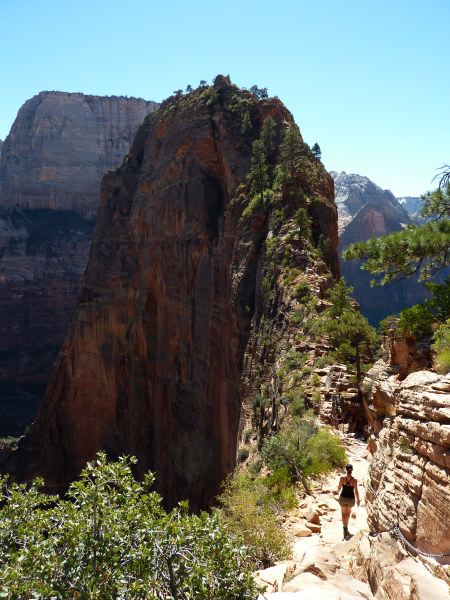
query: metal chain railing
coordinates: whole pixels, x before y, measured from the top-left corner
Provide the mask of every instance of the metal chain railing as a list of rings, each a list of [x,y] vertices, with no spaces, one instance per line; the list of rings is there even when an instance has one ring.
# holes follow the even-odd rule
[[[442,558],[449,557],[450,553],[441,553],[443,554],[425,552],[421,550],[408,541],[404,535],[401,531],[398,523],[394,523],[388,531],[393,538],[398,540],[405,549],[406,550],[411,550],[416,553],[426,557],[435,558]]]

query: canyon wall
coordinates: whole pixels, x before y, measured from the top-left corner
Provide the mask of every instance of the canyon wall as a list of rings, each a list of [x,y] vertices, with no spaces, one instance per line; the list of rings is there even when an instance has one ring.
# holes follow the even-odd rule
[[[137,128],[147,114],[158,106],[154,103],[132,98],[103,97],[53,92],[42,92],[25,103],[20,110],[9,135],[3,144],[0,161],[0,435],[20,435],[36,414],[55,359],[75,310],[89,253],[93,224],[99,200],[101,176],[107,171],[118,166],[130,146]]]
[[[289,248],[280,246],[287,264],[295,265],[299,276],[320,261],[322,274],[315,281],[330,281],[338,273],[337,250],[337,214],[333,199],[333,181],[301,141],[302,165],[294,188],[280,187],[262,203],[255,202],[247,176],[251,167],[253,144],[267,115],[274,119],[276,148],[292,117],[278,99],[260,100],[230,84],[228,79],[218,77],[213,87],[201,88],[184,97],[172,97],[144,121],[121,168],[103,178],[100,208],[81,298],[74,321],[58,359],[38,417],[4,468],[23,481],[39,474],[45,478],[48,489],[61,490],[101,448],[112,458],[123,453],[137,456],[136,474],[141,475],[149,469],[156,471],[156,483],[168,506],[187,497],[194,509],[210,505],[219,490],[222,479],[234,468],[242,397],[241,377],[259,360],[249,345],[259,328],[268,291],[263,285],[268,243],[278,242],[275,233],[302,207],[312,221],[312,243],[328,238],[327,265],[313,246],[290,229]],[[273,303],[270,317],[275,321],[284,318]]]
[[[368,391],[365,402],[369,422],[377,439],[372,441],[376,449],[369,473],[369,483],[367,494],[369,524],[374,531],[387,530],[394,522],[398,522],[407,539],[425,552],[450,554],[450,377],[423,370],[408,373],[405,369],[401,372],[398,348],[394,345],[388,361],[379,361],[369,372],[364,385]]]
[[[45,209],[73,211],[90,220],[94,220],[98,205],[99,184],[103,175],[109,170],[118,166],[129,149],[137,128],[147,114],[158,107],[156,103],[134,98],[91,96],[78,93],[52,92],[41,92],[26,102],[21,108],[8,136],[3,144],[0,165],[0,206],[16,206],[31,209]]]
[[[383,190],[366,177],[359,175],[343,173],[332,173],[335,181],[336,196],[339,218],[339,254],[352,243],[402,230],[402,228],[414,222],[402,205],[389,190]],[[346,261],[341,258],[341,271],[348,284],[354,288],[354,297],[358,302],[362,312],[373,325],[377,325],[379,321],[388,315],[397,313],[404,308],[423,301],[427,296],[425,289],[414,277],[386,286],[370,287],[373,275],[361,269],[362,261]]]

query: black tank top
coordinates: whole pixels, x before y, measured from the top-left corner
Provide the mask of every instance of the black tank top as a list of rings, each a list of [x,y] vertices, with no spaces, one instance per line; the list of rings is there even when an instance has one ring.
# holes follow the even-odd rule
[[[354,486],[350,485],[351,482],[353,478],[351,476],[350,480],[350,484],[349,481],[346,477],[346,482],[343,486],[341,493],[341,497],[348,498],[355,498],[354,491]]]

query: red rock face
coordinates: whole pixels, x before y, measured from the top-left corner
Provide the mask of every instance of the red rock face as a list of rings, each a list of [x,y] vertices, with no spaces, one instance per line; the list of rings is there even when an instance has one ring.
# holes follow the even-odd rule
[[[21,109],[3,146],[0,161],[0,435],[20,435],[33,419],[44,392],[53,365],[75,311],[89,254],[94,218],[98,207],[101,177],[107,170],[117,167],[130,146],[137,128],[148,112],[156,108],[157,104],[133,98],[86,96],[82,94],[52,93],[43,92],[26,102]]]
[[[204,92],[198,91],[183,100],[170,102],[141,128],[123,167],[103,179],[100,210],[81,300],[75,320],[60,355],[36,423],[6,468],[25,479],[42,473],[50,488],[63,488],[101,447],[113,456],[125,453],[138,456],[137,474],[141,475],[150,468],[157,472],[157,486],[169,505],[188,497],[193,509],[209,506],[220,489],[220,481],[234,468],[241,398],[240,382],[244,355],[260,293],[258,275],[264,256],[267,214],[259,210],[250,218],[244,218],[245,198],[239,195],[238,184],[245,184],[251,157],[251,140],[242,137],[240,121],[229,108],[235,94],[248,99],[256,134],[269,111],[279,126],[292,117],[277,99],[261,103],[226,83]],[[336,266],[337,222],[330,177],[323,175],[328,194],[313,212],[315,232],[335,241],[331,261]],[[203,95],[208,93],[214,99],[206,102]]]

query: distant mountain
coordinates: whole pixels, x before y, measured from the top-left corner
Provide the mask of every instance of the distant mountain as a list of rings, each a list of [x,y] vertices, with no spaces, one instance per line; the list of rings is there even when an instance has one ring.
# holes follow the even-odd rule
[[[119,166],[145,116],[159,105],[136,98],[88,96],[79,93],[41,92],[22,106],[8,136],[2,145],[0,159],[0,435],[20,434],[33,418],[48,379],[52,365],[74,314],[90,249],[92,232],[100,196],[100,180],[105,173]]]
[[[352,243],[402,230],[407,225],[415,223],[405,208],[389,190],[383,190],[368,178],[358,174],[331,172],[335,182],[335,197],[338,210],[339,226],[339,251],[341,256],[343,250]],[[385,286],[370,287],[372,275],[361,269],[362,261],[348,262],[341,258],[341,271],[348,284],[354,288],[354,296],[359,303],[362,311],[371,323],[375,325],[386,316],[398,312],[404,308],[422,301],[427,295],[422,285],[412,278]]]
[[[409,196],[405,197],[397,197],[397,199],[402,206],[407,212],[411,218],[415,221],[422,222],[423,218],[419,214],[423,204],[423,201],[421,197],[414,197]]]

